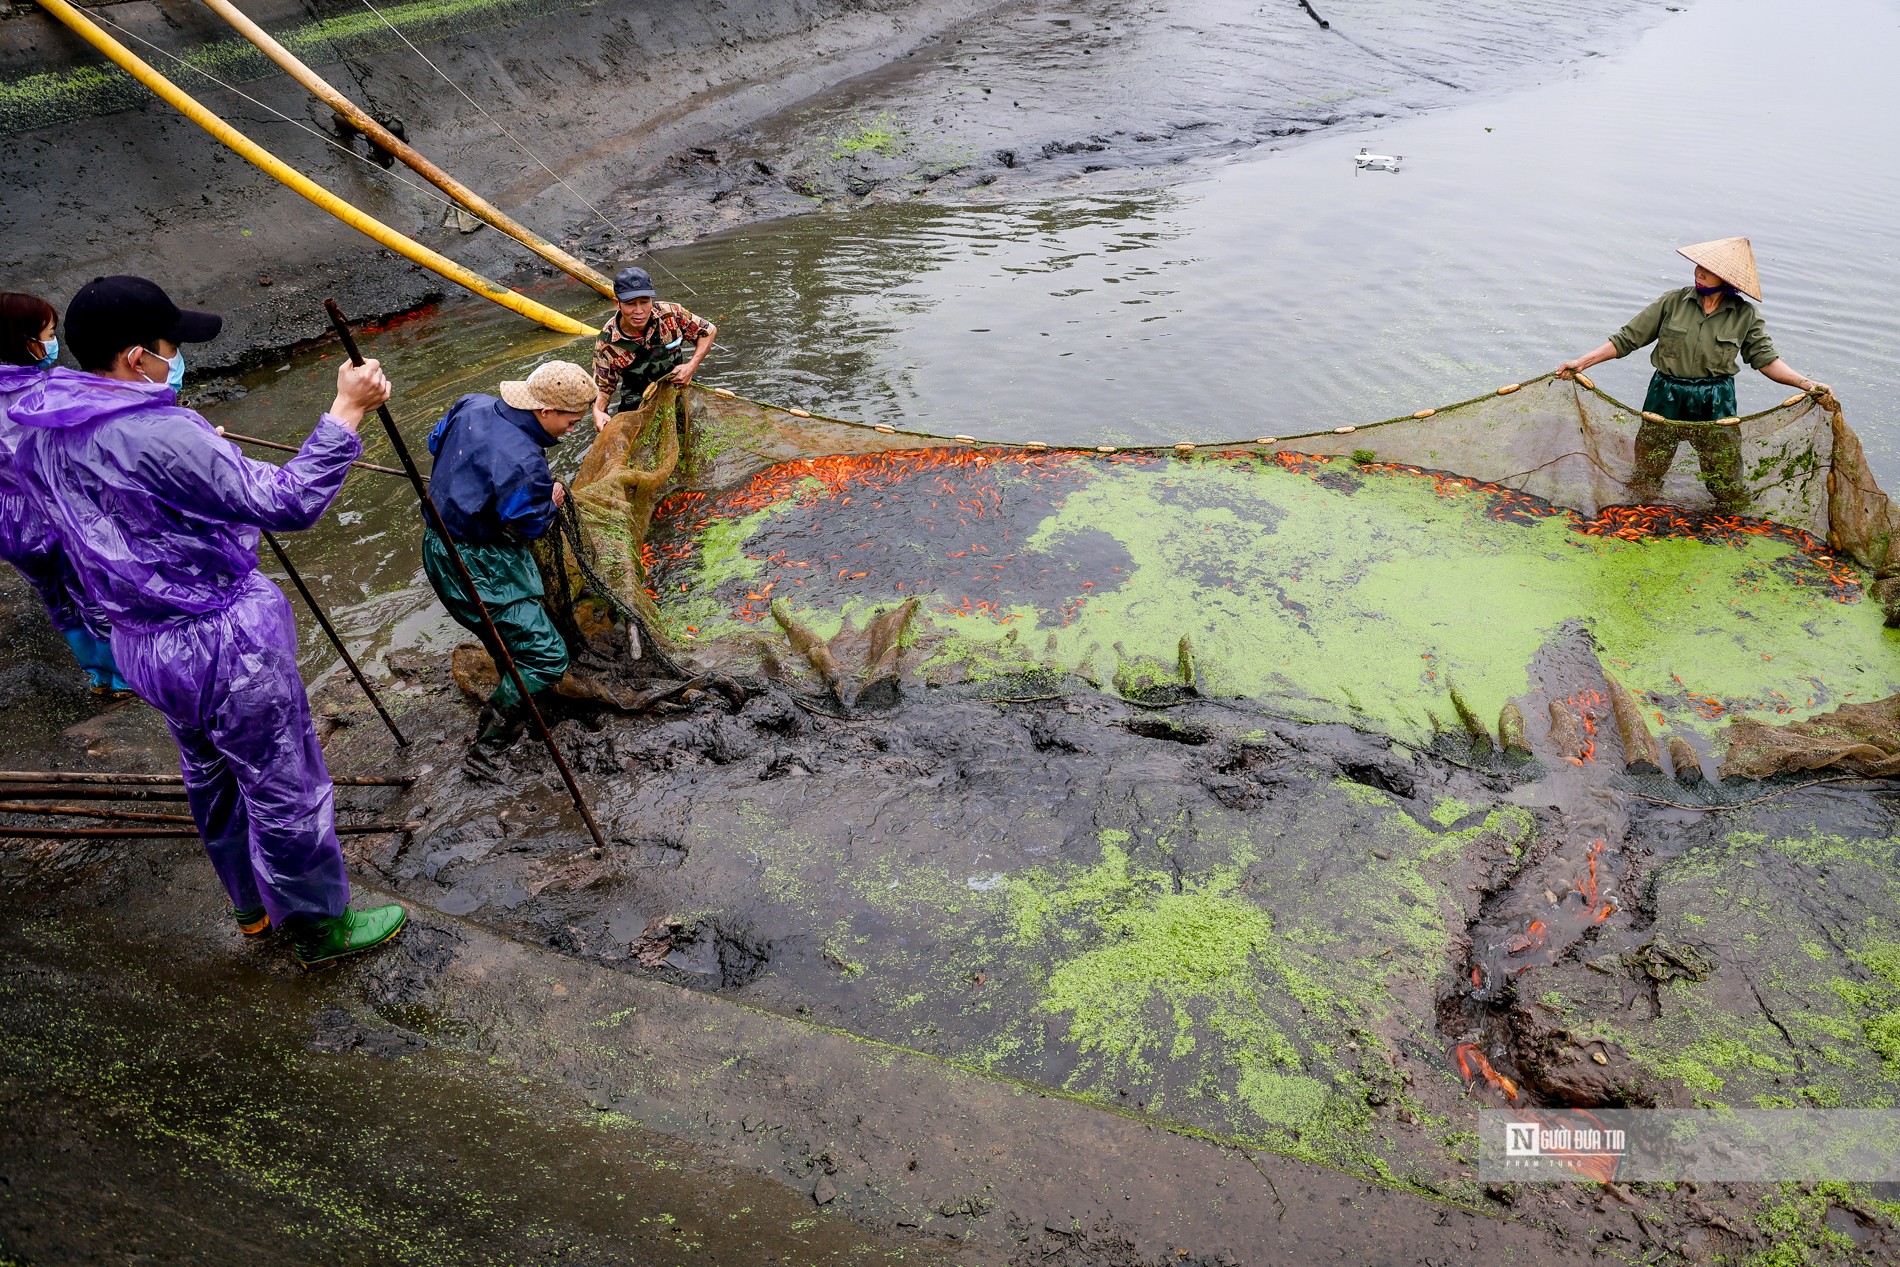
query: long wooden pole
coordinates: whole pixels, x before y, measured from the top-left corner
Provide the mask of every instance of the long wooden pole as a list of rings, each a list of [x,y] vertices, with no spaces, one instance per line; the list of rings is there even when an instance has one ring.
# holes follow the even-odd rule
[[[96,838],[198,838],[200,834],[195,827],[139,827],[49,826],[45,825],[13,826],[0,824],[0,837],[85,839]],[[427,824],[425,819],[352,824],[337,824],[334,829],[338,835],[394,833],[413,833]]]
[[[218,434],[237,443],[291,453],[301,453],[300,447],[230,432],[222,427],[217,427]],[[357,460],[350,463],[353,468],[400,476],[406,475],[400,469]]]
[[[0,785],[22,783],[105,785],[182,786],[184,778],[177,774],[144,774],[79,771],[0,771]],[[332,775],[331,782],[334,786],[409,787],[415,782],[415,775],[355,776]],[[1,788],[0,794],[17,794]]]
[[[0,802],[0,814],[14,814],[45,817],[64,816],[77,816],[112,821],[126,821],[146,823],[193,824],[193,819],[187,814],[172,814],[102,809],[89,806]]]
[[[604,850],[608,845],[569,767],[476,586],[459,549],[440,514],[398,428],[385,404],[378,406],[379,418],[419,499],[429,527],[436,533],[455,567],[458,580],[480,616],[491,650],[514,685],[527,709],[532,725],[546,746],[568,790],[596,845]],[[340,307],[333,298],[325,301],[326,310],[352,364],[360,365],[364,362]]]
[[[408,743],[364,674],[273,533],[265,530],[262,536],[356,682],[400,747],[407,747]]]
[[[67,0],[38,0],[41,6],[186,117],[242,157],[317,206],[386,247],[481,296],[560,333],[577,336],[592,333],[592,328],[495,282],[391,228],[329,192],[239,132],[117,41]]]
[[[482,221],[518,241],[549,262],[609,298],[615,293],[609,279],[582,261],[541,238],[430,161],[336,89],[228,0],[202,0],[205,6],[227,22],[284,71],[378,147],[398,159]]]

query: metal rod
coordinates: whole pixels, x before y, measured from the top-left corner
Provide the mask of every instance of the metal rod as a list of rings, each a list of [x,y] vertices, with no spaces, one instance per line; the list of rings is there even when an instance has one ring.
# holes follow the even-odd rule
[[[0,771],[0,784],[15,783],[48,783],[181,786],[184,778],[176,774],[131,774],[73,771]],[[414,775],[403,774],[382,776],[330,776],[333,786],[410,786],[416,781]]]
[[[604,850],[607,843],[572,773],[475,584],[457,544],[451,536],[385,403],[378,406],[378,416],[418,497],[429,525],[438,535],[456,569],[458,579],[479,613],[492,649],[526,705],[531,722],[547,748],[594,842]],[[332,298],[324,301],[327,313],[353,364],[362,365],[363,359],[338,303]]]
[[[296,446],[230,432],[219,426],[218,433],[225,438],[243,444],[296,454],[302,451]],[[351,463],[352,467],[375,472],[402,476],[406,474],[400,469],[358,460]]]
[[[75,839],[100,838],[199,838],[198,830],[190,827],[119,827],[11,826],[0,824],[0,838],[64,838]],[[339,825],[334,828],[339,835],[393,833],[413,833],[426,825],[425,820],[406,820]]]
[[[337,632],[272,532],[264,530],[262,535],[325,634],[370,702],[389,730],[399,747],[407,747],[408,743]]]
[[[109,820],[162,823],[178,823],[189,824],[193,822],[189,815],[98,809],[86,806],[30,804],[21,804],[0,802],[0,813],[46,816],[80,816]]]
[[[400,160],[479,219],[528,247],[532,251],[608,298],[614,298],[613,284],[597,270],[540,237],[434,164],[321,77],[227,0],[203,0],[204,4],[233,27],[289,75],[383,151]]]

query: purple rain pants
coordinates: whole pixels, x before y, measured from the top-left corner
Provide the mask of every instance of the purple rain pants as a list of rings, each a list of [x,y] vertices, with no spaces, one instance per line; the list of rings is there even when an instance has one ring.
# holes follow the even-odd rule
[[[310,716],[307,694],[296,664],[296,630],[290,607],[281,590],[260,574],[252,572],[229,607],[147,630],[112,629],[112,646],[123,674],[140,696],[164,717],[178,745],[191,812],[211,861],[236,910],[264,908],[276,926],[293,916],[328,917],[343,914],[350,896],[345,864],[334,826],[334,791]]]

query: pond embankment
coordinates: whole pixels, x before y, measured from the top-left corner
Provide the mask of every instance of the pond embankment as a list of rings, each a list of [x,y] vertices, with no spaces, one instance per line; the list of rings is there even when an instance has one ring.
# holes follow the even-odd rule
[[[377,117],[395,122],[413,145],[553,239],[593,232],[603,260],[631,251],[634,239],[593,216],[595,206],[624,228],[630,221],[602,204],[637,171],[903,53],[939,29],[989,7],[988,0],[821,0],[793,6],[750,0],[713,6],[526,0],[461,0],[389,5],[378,15],[355,3],[266,0],[246,12]],[[226,333],[194,363],[200,368],[230,364],[322,334],[321,296],[336,295],[352,313],[383,315],[415,307],[447,285],[316,210],[194,128],[46,14],[28,6],[0,20],[0,125],[9,140],[0,165],[0,234],[10,245],[6,284],[62,299],[95,274],[131,271],[162,277],[180,299],[227,314]],[[573,308],[593,301],[497,234],[444,227],[446,207],[419,181],[396,168],[397,181],[370,159],[371,150],[206,8],[134,0],[90,10],[112,34],[270,151],[369,213],[474,267]]]

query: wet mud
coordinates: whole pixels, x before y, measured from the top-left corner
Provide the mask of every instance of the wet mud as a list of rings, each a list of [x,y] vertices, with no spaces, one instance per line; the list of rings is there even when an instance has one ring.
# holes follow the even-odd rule
[[[225,935],[210,873],[190,846],[8,844],[9,939],[19,944],[9,1006],[41,1020],[8,1028],[14,1065],[49,1078],[47,1002],[125,988],[172,937],[191,944],[191,971],[151,979],[174,995],[202,972],[221,1000],[292,989],[301,1044],[370,1069],[475,1053],[540,1080],[519,1111],[540,1122],[575,1098],[806,1194],[800,1200],[886,1231],[954,1237],[958,1261],[1257,1262],[1267,1242],[1300,1256],[1334,1244],[1410,1262],[1445,1254],[1562,1261],[1601,1250],[1632,1261],[1754,1261],[1791,1242],[1813,1261],[1877,1261],[1894,1250],[1893,1194],[1863,1186],[1631,1185],[1599,1190],[1477,1184],[1471,1111],[1484,1105],[1878,1106],[1900,1089],[1890,1030],[1900,995],[1890,931],[1899,915],[1893,802],[1876,787],[1755,783],[1717,809],[1668,775],[1629,775],[1596,648],[1575,630],[1550,641],[1533,665],[1525,721],[1527,755],[1446,731],[1426,745],[1194,695],[1148,707],[1060,675],[1000,676],[931,688],[908,676],[886,706],[836,715],[793,688],[757,682],[742,703],[702,693],[651,719],[563,714],[556,731],[611,839],[600,851],[580,831],[544,751],[518,745],[498,786],[469,782],[458,767],[474,710],[440,658],[393,657],[390,703],[419,744],[399,754],[361,701],[330,687],[317,700],[334,769],[416,774],[412,790],[351,789],[341,817],[411,816],[429,824],[411,837],[347,837],[354,874],[423,913],[400,947],[334,979],[299,984]],[[162,769],[168,754],[148,712],[119,708],[47,740],[34,762]],[[10,1103],[41,1212],[74,1198],[36,1092]],[[57,1089],[62,1132],[112,1132],[119,1119],[78,1074]],[[1024,1093],[1051,1107],[1015,1124],[1063,1156],[1034,1160],[1003,1121]],[[196,1102],[186,1098],[168,1127],[124,1155],[165,1161]],[[1340,1201],[1357,1210],[1349,1224],[1286,1223],[1285,1207]],[[577,1195],[544,1223],[592,1227]],[[183,1001],[167,994],[148,1028],[168,1032]],[[594,1009],[585,1021],[558,1009],[570,990]],[[382,1196],[355,1191],[375,1229]],[[955,1138],[925,1142],[947,1114]]]
[[[294,1263],[775,1262],[956,1261],[940,1244],[874,1234],[814,1204],[804,1191],[720,1164],[699,1151],[386,1018],[345,982],[302,980],[279,946],[244,944],[210,892],[172,869],[197,866],[193,847],[130,858],[58,846],[2,862],[10,892],[30,882],[37,900],[0,921],[6,968],[0,982],[0,1167],[7,1201],[0,1208],[0,1250],[10,1262],[215,1262],[255,1258]],[[447,954],[453,933],[417,926],[403,940],[412,971]]]
[[[729,137],[674,153],[633,187],[628,207],[659,243],[671,244],[757,219],[872,202],[1026,197],[1053,189],[1115,189],[1180,179],[1191,166],[1328,131],[1429,110],[1534,73],[1537,67],[1616,51],[1665,14],[1662,7],[1635,2],[1593,7],[1586,15],[1554,3],[1433,7],[1355,0],[1312,8],[1291,0],[1145,5],[1095,0],[1084,4],[1008,3],[932,37],[880,69],[847,80]]]
[[[1762,788],[1765,801],[1717,815],[1652,804],[1668,784],[1623,776],[1614,738],[1580,765],[1556,753],[1542,724],[1531,727],[1534,758],[1509,758],[1445,740],[1423,751],[1344,727],[1296,723],[1225,701],[1146,709],[1074,684],[1031,693],[1001,680],[988,689],[938,688],[877,716],[829,718],[772,693],[658,722],[561,726],[613,843],[603,851],[555,825],[565,816],[544,755],[521,747],[507,789],[483,789],[452,773],[453,741],[413,795],[439,827],[358,855],[365,872],[407,897],[614,971],[702,991],[1154,1123],[1164,1130],[1364,1176],[1381,1187],[1529,1217],[1587,1239],[1600,1212],[1563,1192],[1476,1185],[1470,1112],[1479,1105],[1879,1105],[1895,1090],[1881,1028],[1893,1000],[1887,942],[1895,824],[1884,798],[1829,788]],[[1828,1210],[1849,1211],[1860,1239],[1881,1246],[1893,1227],[1884,1194],[1858,1188],[1821,1196],[1706,1185],[1701,1189],[1621,1191],[1604,1199],[1632,1248],[1742,1258],[1763,1249],[1775,1213],[1806,1200],[1800,1235],[1839,1251]],[[1544,690],[1585,696],[1608,685],[1585,640],[1575,636],[1539,663]],[[1807,948],[1793,961],[1761,945],[1768,921]],[[1805,934],[1767,909],[1794,899],[1807,908]],[[445,684],[427,710],[463,710]]]

